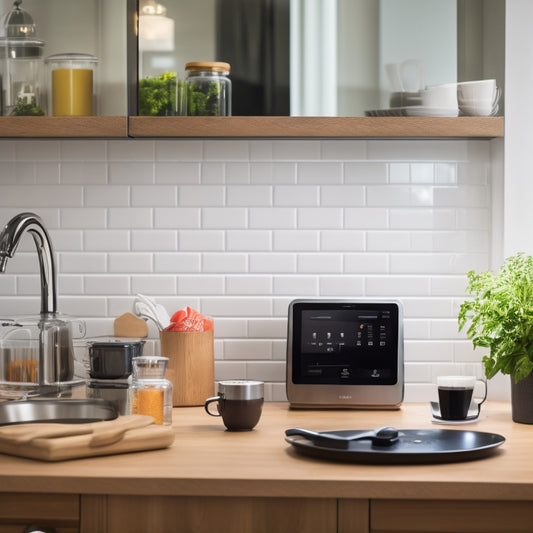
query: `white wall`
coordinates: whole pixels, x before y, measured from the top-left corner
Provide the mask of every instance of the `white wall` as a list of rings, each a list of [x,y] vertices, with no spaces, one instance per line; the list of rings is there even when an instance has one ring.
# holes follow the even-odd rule
[[[406,401],[428,401],[438,372],[459,372],[480,361],[482,353],[472,351],[470,342],[457,332],[456,314],[464,297],[465,275],[469,269],[487,269],[498,243],[492,243],[491,222],[497,218],[502,200],[493,196],[492,158],[501,154],[501,141],[323,140],[160,140],[156,141],[0,140],[0,224],[22,210],[40,213],[50,231],[58,258],[59,311],[87,318],[89,336],[111,334],[114,317],[132,309],[133,296],[138,292],[153,296],[171,312],[189,305],[215,318],[216,378],[258,378],[267,382],[267,399],[284,399],[286,318],[288,301],[297,297],[399,297],[405,306]],[[37,313],[39,308],[38,266],[32,240],[28,236],[0,279],[0,316]],[[496,383],[488,387],[494,397],[508,392]],[[158,341],[149,343],[148,352],[158,353]]]

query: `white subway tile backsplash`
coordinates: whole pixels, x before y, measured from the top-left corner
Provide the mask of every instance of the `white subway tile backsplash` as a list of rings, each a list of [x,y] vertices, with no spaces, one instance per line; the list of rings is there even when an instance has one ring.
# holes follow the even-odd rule
[[[363,186],[349,185],[326,185],[321,187],[320,192],[320,206],[335,206],[344,207],[363,206],[365,203],[365,190]]]
[[[320,251],[340,251],[345,252],[362,251],[365,246],[365,235],[363,231],[349,230],[324,230],[320,232]]]
[[[111,335],[114,317],[131,310],[136,292],[154,296],[171,313],[188,305],[215,318],[216,379],[245,378],[266,380],[266,399],[284,401],[287,306],[293,298],[399,298],[405,305],[406,400],[427,401],[434,387],[431,381],[437,370],[461,368],[479,362],[482,355],[457,329],[456,315],[465,297],[466,271],[488,269],[493,252],[492,220],[501,218],[499,189],[492,191],[490,142],[453,140],[200,140],[0,140],[0,212],[3,224],[20,211],[34,210],[43,217],[56,249],[60,311],[85,318],[92,335]],[[39,268],[33,240],[27,235],[0,280],[0,315],[35,314],[39,308]],[[149,323],[148,352],[159,353],[158,331]]]
[[[106,257],[106,253],[61,253],[59,256],[59,271],[67,273],[105,273],[107,265]]]
[[[319,206],[319,201],[320,190],[318,186],[305,185],[278,185],[274,187],[274,193],[273,202],[275,206]]]
[[[196,186],[190,185],[184,185],[179,187],[179,205],[184,206],[222,206],[225,202],[225,189],[223,186],[209,185],[200,185]]]
[[[291,273],[296,272],[296,264],[297,258],[296,254],[282,253],[276,253],[271,252],[267,253],[253,253],[249,254],[249,271],[253,273]]]
[[[15,156],[18,161],[59,161],[60,157],[60,142],[55,140],[24,140],[26,141],[15,143]]]
[[[163,253],[159,252],[154,255],[154,272],[159,273],[173,273],[177,274],[184,273],[196,273],[201,271],[201,254],[197,253],[186,253],[182,252],[176,253]],[[152,256],[151,254],[148,256],[152,262]]]
[[[202,159],[203,155],[203,141],[199,140],[188,139],[186,140],[161,140],[155,143],[155,157],[157,161],[198,161]]]
[[[297,263],[297,271],[303,273],[322,273],[326,274],[337,273],[342,273],[342,254],[323,254],[300,254]]]
[[[197,251],[201,252],[214,251],[224,251],[224,246],[225,236],[223,230],[179,230],[179,251]]]
[[[53,206],[62,208],[73,207],[82,207],[83,191],[81,187],[69,185],[4,185],[0,197],[0,207],[17,207],[23,209],[29,208],[33,209]]]
[[[343,179],[343,168],[341,163],[337,162],[324,162],[302,162],[297,165],[297,182],[301,184],[342,183]]]
[[[200,183],[206,185],[210,185],[225,184],[226,168],[225,163],[217,162],[205,162],[201,165],[200,176]]]
[[[200,228],[201,224],[201,207],[154,207],[154,227],[163,229],[167,228],[176,229],[187,229]]]
[[[150,184],[154,183],[154,164],[150,162],[144,162],[123,162],[121,163],[113,162],[109,164],[109,182],[112,184]]]
[[[258,251],[267,251],[272,249],[272,237],[270,231],[266,231],[251,229],[246,230],[228,230],[226,233],[226,251],[245,251],[249,252]]]
[[[246,185],[242,186],[234,185],[229,185],[226,190],[226,203],[230,206],[272,206],[272,187],[264,185],[265,186],[257,185],[252,186]]]
[[[103,208],[63,208],[60,215],[61,223],[61,227],[67,229],[88,229],[105,228],[107,221],[107,211]]]
[[[344,183],[348,184],[365,183],[375,184],[378,183],[387,183],[387,166],[385,163],[377,162],[365,162],[350,163],[346,163],[344,167]]]
[[[111,273],[122,273],[126,274],[131,273],[149,273],[154,270],[152,264],[153,261],[152,254],[148,253],[133,253],[108,253],[108,271]],[[166,254],[158,254],[162,256]]]
[[[84,142],[80,142],[76,140],[62,140],[60,143],[60,155],[62,161],[70,161],[78,163],[100,161],[106,161],[107,157],[108,142],[101,140],[88,140]]]
[[[177,206],[177,188],[170,186],[153,186],[133,186],[131,189],[131,205],[134,206]]]
[[[153,209],[146,207],[125,208],[117,207],[108,209],[108,227],[111,228],[140,229],[145,228],[151,228],[153,225]]]
[[[286,163],[274,162],[259,162],[250,164],[250,184],[296,184],[296,164],[287,162]]]
[[[130,233],[126,230],[111,230],[87,230],[84,234],[84,248],[88,251],[127,251],[130,247]]]
[[[321,297],[358,298],[362,297],[364,294],[364,281],[363,276],[356,276],[344,275],[342,276],[321,276],[319,282],[319,293]]]
[[[234,273],[244,273],[247,271],[248,257],[246,253],[233,253],[211,253],[203,254],[201,259],[202,267],[202,272],[211,273],[222,272],[231,274]],[[179,259],[182,254],[178,254],[176,259],[179,261]]]
[[[134,230],[131,234],[131,249],[134,251],[172,251],[177,250],[177,231],[169,230]]]
[[[310,230],[275,230],[273,233],[273,250],[286,252],[291,251],[298,251],[302,252],[309,251],[319,251],[320,234],[318,231]]]
[[[177,277],[177,292],[181,295],[221,295],[225,293],[225,281],[223,276],[210,275],[206,274],[198,275],[194,276],[183,274]]]
[[[156,162],[155,167],[155,184],[200,184],[200,178],[201,166],[199,163],[187,162],[177,162],[173,163],[165,162]]]
[[[226,293],[230,295],[268,295],[272,293],[272,278],[269,276],[254,275],[242,276],[232,276],[230,275],[226,277]]]
[[[225,163],[225,184],[246,184],[250,183],[250,167],[248,163],[242,163],[239,162],[235,163]]]
[[[222,229],[234,229],[245,228],[247,224],[247,210],[244,208],[218,207],[207,207],[201,209],[201,227],[207,229],[213,229],[217,228]]]
[[[107,172],[107,164],[103,162],[96,162],[92,163],[88,162],[78,162],[74,161],[61,163],[59,170],[60,184],[106,184],[108,179]]]
[[[321,208],[297,208],[297,227],[304,229],[330,229],[341,228],[343,223],[343,213],[341,209],[336,208],[319,207]]]
[[[325,160],[366,160],[367,143],[363,140],[323,140],[321,143],[321,158]]]
[[[204,151],[203,158],[206,160],[221,160],[225,161],[242,160],[249,160],[249,146],[247,141],[242,141],[238,140],[234,141],[230,140],[226,140],[222,142],[215,140],[206,140],[204,143]]]
[[[90,276],[85,276],[84,285],[85,292],[89,295],[126,295],[130,294],[130,279],[129,275],[118,275]]]
[[[249,227],[253,229],[272,228],[296,228],[297,212],[293,207],[281,208],[271,208],[253,207],[249,209]]]

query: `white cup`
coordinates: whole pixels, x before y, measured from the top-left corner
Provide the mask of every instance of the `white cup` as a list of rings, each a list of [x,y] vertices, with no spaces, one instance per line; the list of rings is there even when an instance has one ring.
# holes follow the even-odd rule
[[[465,82],[461,82],[457,84],[457,97],[459,109],[461,115],[476,116],[489,116],[498,112],[498,103],[501,93],[500,89],[496,85],[496,79],[488,79],[486,80],[480,80]]]
[[[457,87],[455,83],[447,84],[428,86],[425,90],[421,91],[421,105],[425,107],[429,107],[445,109],[457,109],[458,105],[457,96]]]

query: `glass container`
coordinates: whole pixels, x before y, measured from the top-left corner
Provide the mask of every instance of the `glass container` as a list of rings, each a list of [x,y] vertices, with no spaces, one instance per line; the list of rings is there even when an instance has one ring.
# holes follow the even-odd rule
[[[4,17],[0,37],[0,71],[2,90],[2,99],[1,106],[3,115],[28,116],[37,116],[45,114],[45,96],[43,88],[43,56],[44,42],[35,38],[36,27],[30,14],[20,7],[21,0],[16,0],[12,8]]]
[[[224,62],[191,62],[186,64],[185,68],[187,72],[187,76],[185,81],[186,101],[186,114],[189,116],[231,116],[231,80],[229,79],[230,65]]]
[[[98,114],[97,105],[98,101],[97,80],[97,67],[99,59],[95,56],[89,54],[68,53],[52,55],[46,58],[48,86],[49,90],[49,105],[50,113],[54,116],[90,116]]]
[[[131,414],[143,414],[153,416],[155,424],[171,425],[172,421],[172,383],[164,377],[168,362],[168,357],[144,356],[133,358],[133,369],[132,380],[130,390],[130,402]]]

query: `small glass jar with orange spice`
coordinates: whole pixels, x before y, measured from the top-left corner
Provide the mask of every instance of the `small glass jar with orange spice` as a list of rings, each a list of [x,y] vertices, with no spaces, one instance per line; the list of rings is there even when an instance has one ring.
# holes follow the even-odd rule
[[[133,357],[133,368],[132,381],[130,391],[130,398],[131,414],[141,414],[153,416],[155,424],[166,425],[171,425],[172,421],[172,383],[164,377],[168,361],[168,357],[146,356]]]

